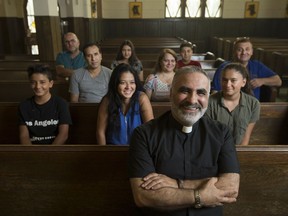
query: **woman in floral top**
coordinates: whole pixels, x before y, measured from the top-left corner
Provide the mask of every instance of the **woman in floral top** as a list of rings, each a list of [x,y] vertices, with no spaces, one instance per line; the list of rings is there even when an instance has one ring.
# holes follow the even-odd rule
[[[177,56],[175,52],[171,49],[163,49],[160,54],[155,68],[155,73],[148,76],[145,82],[144,87],[146,93],[152,102],[153,101],[170,101],[170,90],[173,78],[174,78],[175,71],[177,63]]]

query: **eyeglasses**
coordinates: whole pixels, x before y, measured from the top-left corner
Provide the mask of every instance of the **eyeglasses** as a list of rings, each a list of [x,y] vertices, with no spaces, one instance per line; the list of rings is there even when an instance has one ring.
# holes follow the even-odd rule
[[[78,42],[74,39],[70,40],[66,40],[65,43],[67,44],[71,43],[75,43]]]

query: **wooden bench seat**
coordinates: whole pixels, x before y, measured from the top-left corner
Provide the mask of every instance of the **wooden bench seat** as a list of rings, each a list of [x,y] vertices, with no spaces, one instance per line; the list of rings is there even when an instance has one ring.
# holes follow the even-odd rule
[[[253,44],[254,51],[254,55],[253,58],[261,61],[265,64],[270,66],[269,58],[264,59],[263,54],[259,53],[259,50],[264,50],[268,52],[280,52],[287,53],[288,49],[288,39],[270,38],[260,38],[252,37],[251,40]],[[213,37],[212,39],[211,37],[212,51],[215,53],[216,57],[221,57],[227,60],[231,60],[232,58],[233,42],[234,42],[236,38],[234,37]]]
[[[0,70],[0,102],[19,102],[32,95],[32,91],[29,84],[26,71],[11,70],[3,71]],[[60,96],[69,101],[69,91],[68,93],[69,85],[69,81],[65,80],[62,78],[56,78],[53,87],[51,91],[52,93]],[[154,67],[150,67],[148,68],[144,68],[144,81],[150,73],[154,73]],[[212,81],[216,68],[207,68],[203,70],[205,70],[208,74]],[[9,94],[6,93],[9,92]],[[206,60],[209,61],[211,60]]]
[[[130,37],[124,38],[118,37],[116,38],[107,38],[102,40],[100,44],[101,44],[101,46],[105,45],[116,46],[120,46],[121,43],[125,40],[129,40],[133,42],[134,46],[143,45],[150,46],[152,43],[152,45],[163,44],[175,44],[180,43],[184,40],[177,37]]]
[[[202,68],[204,69],[208,69],[215,68],[215,64],[216,60],[199,60],[199,64],[200,63]],[[144,70],[146,68],[154,68],[156,66],[157,60],[158,59],[153,59],[155,60],[142,60],[141,62],[143,66]],[[111,67],[111,64],[113,60],[111,59],[109,60],[105,59],[107,60],[102,60],[102,65],[103,65],[109,68]]]
[[[15,80],[13,81],[19,80],[23,80],[24,82],[24,80],[28,81],[28,74],[26,70],[18,69],[6,69],[0,68],[0,80],[4,81],[5,80],[12,80],[10,81]]]
[[[262,38],[252,37],[251,40],[252,41],[254,50],[252,58],[260,61],[277,73],[284,82],[283,83],[285,87],[288,85],[287,76],[287,64],[283,60],[288,53],[288,39],[270,38]],[[212,52],[214,52],[217,57],[221,57],[227,60],[232,60],[233,52],[233,43],[237,37],[212,37],[211,40]],[[264,102],[268,101],[273,102],[279,91],[279,88],[273,88],[268,91],[272,97],[263,99],[261,96],[261,101]],[[272,55],[277,51],[278,55]]]
[[[215,58],[214,54],[210,52],[205,52],[207,53],[193,53],[192,58],[195,60],[210,60],[215,59]],[[157,61],[159,54],[157,53],[139,53],[141,54],[136,53],[138,58],[142,61],[147,60],[152,60]],[[111,53],[102,53],[103,60],[106,61],[110,61],[112,62],[116,57],[117,53],[113,54]],[[179,55],[179,50],[177,53],[178,57]]]
[[[177,52],[178,52],[180,45],[182,42],[182,40],[178,38],[174,37],[169,38],[161,37],[162,38],[156,37],[149,37],[145,38],[141,37],[137,37],[133,38],[110,38],[106,39],[101,42],[101,47],[103,51],[103,53],[113,53],[117,53],[122,42],[127,39],[131,40],[133,42],[137,54],[144,53],[158,53],[164,48],[170,48]]]
[[[13,81],[15,80],[0,80],[0,101],[3,102],[19,102],[24,100],[27,98],[31,97],[33,94],[33,92],[31,88],[28,80],[19,80]],[[69,88],[69,82],[65,81],[55,81],[52,90],[51,88],[51,93],[62,97],[67,100],[69,100],[69,94],[68,90]]]
[[[134,202],[128,177],[127,164],[128,150],[127,146],[43,146],[30,146],[0,145],[0,182],[1,186],[0,201],[1,215],[17,216],[22,215],[60,216],[67,215],[98,215],[113,216],[117,215],[130,216],[138,216]],[[241,175],[239,195],[236,203],[224,205],[224,216],[253,216],[257,215],[266,216],[276,215],[281,216],[287,215],[288,209],[288,195],[287,191],[288,183],[288,146],[251,146],[245,147],[237,146],[237,152],[240,163]]]
[[[279,103],[261,103],[261,112],[260,119],[256,124],[251,136],[250,145],[288,145],[288,103]],[[70,103],[70,111],[73,123],[70,127],[68,144],[97,144],[96,135],[96,128],[98,104],[92,103]],[[12,144],[19,143],[18,136],[18,122],[17,113],[18,103],[0,103],[0,133],[3,134],[0,138],[0,144]],[[170,109],[170,102],[153,102],[152,105],[154,116],[158,117],[162,114]]]
[[[12,69],[23,70],[27,70],[28,67],[32,65],[39,64],[46,64],[50,66],[51,70],[55,70],[55,65],[56,65],[55,61],[48,61],[32,60],[26,59],[28,60],[0,60],[0,68],[3,69]]]

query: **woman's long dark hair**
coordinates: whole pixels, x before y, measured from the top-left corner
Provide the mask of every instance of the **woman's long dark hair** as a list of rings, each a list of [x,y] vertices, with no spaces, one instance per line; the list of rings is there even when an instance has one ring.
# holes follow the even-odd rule
[[[241,88],[241,91],[250,95],[254,95],[253,92],[250,82],[250,78],[248,70],[247,70],[243,64],[234,62],[232,63],[230,63],[225,66],[222,71],[222,75],[226,70],[230,70],[233,69],[242,75],[243,78],[246,79],[246,83],[244,87]]]
[[[128,60],[130,65],[134,65],[135,62],[139,61],[139,60],[136,54],[134,45],[133,45],[132,41],[128,40],[124,40],[120,46],[119,50],[116,57],[116,60],[123,60],[124,58],[123,53],[122,55],[122,50],[125,45],[129,46],[131,49],[131,55],[129,59]]]
[[[118,92],[118,86],[120,82],[120,78],[123,73],[128,73],[126,72],[132,73],[135,81],[136,87],[135,91],[131,98],[130,103],[130,107],[132,108],[132,112],[134,112],[135,104],[136,100],[138,100],[138,97],[139,91],[143,91],[143,88],[141,83],[137,74],[130,65],[123,63],[122,63],[117,66],[114,69],[111,76],[109,83],[109,87],[108,92],[105,97],[107,97],[109,100],[108,112],[110,121],[114,121],[118,117],[119,113],[118,109],[122,106],[122,99]]]

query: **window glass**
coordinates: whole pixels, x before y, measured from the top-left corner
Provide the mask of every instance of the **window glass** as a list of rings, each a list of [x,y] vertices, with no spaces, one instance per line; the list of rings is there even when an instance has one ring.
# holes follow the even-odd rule
[[[181,17],[181,0],[166,0],[166,5],[165,16],[166,18],[170,18]]]
[[[34,9],[33,0],[28,0],[27,3],[26,9],[27,11],[27,15],[28,25],[31,33],[36,33],[35,16],[34,18],[35,13],[34,15]]]
[[[31,38],[31,34],[35,34],[36,32],[35,16],[34,9],[33,0],[28,0],[27,3],[26,9],[27,13],[27,20],[29,29],[29,33],[27,33]],[[34,44],[32,45],[31,46],[31,51],[32,55],[37,55],[39,54],[38,45]]]
[[[186,3],[185,13],[185,17],[200,17],[201,15],[201,0],[187,0]]]
[[[222,6],[221,1],[222,0],[206,0],[205,15],[205,17],[221,17]]]

